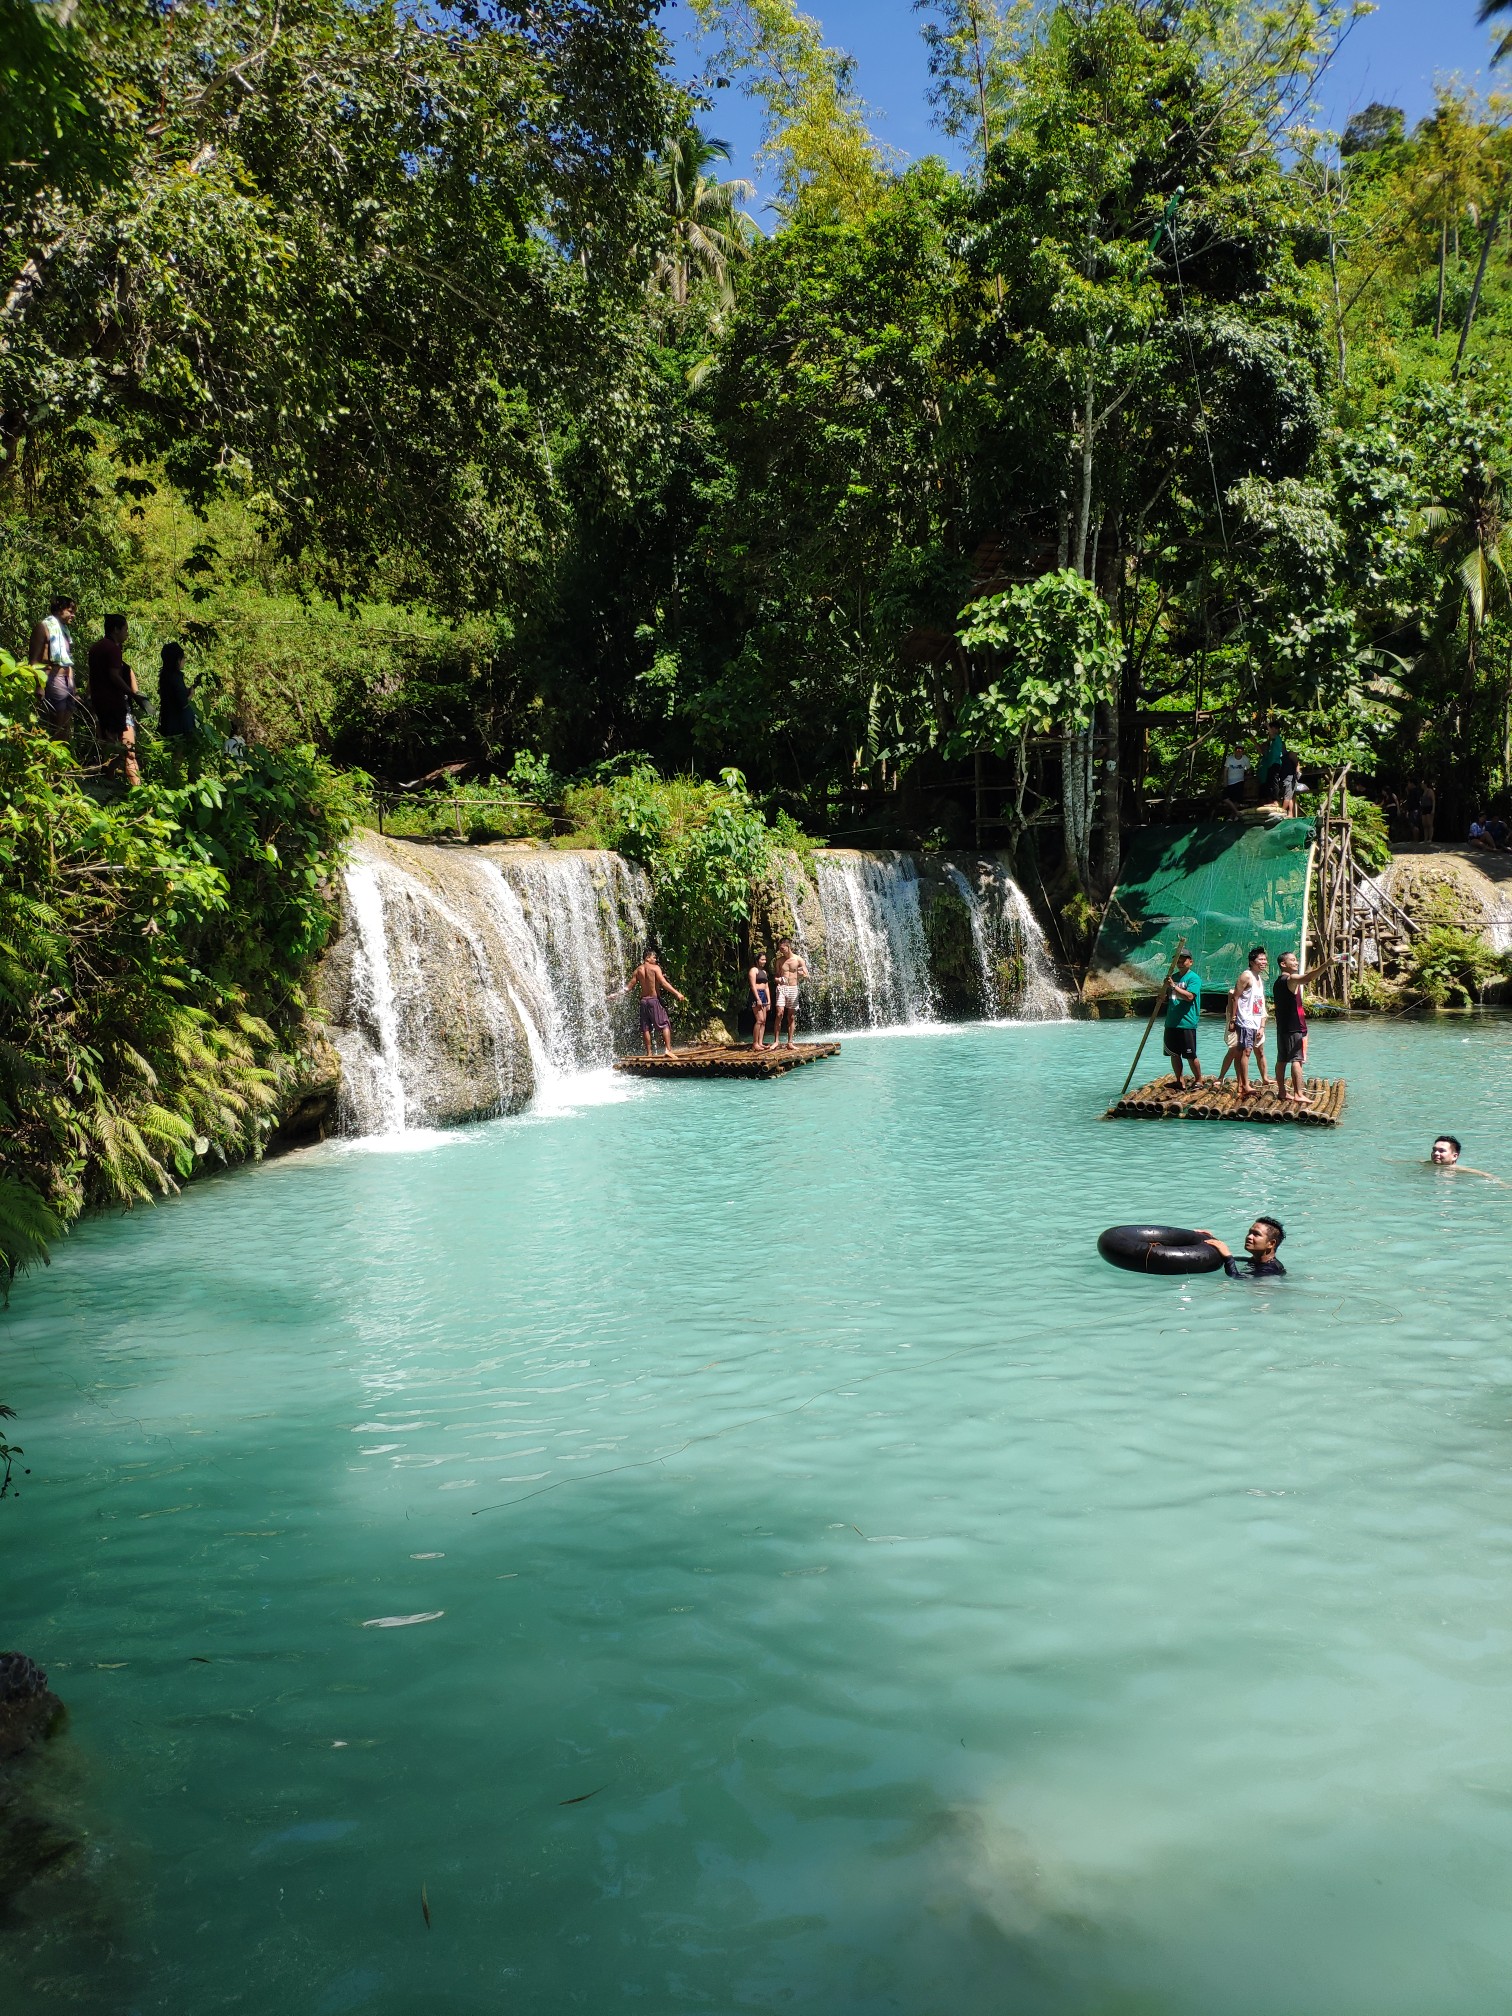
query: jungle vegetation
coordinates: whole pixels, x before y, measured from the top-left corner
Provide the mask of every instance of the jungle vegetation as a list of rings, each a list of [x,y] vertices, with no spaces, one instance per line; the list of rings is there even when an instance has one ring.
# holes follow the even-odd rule
[[[250,741],[251,758],[155,756],[134,803],[73,772],[28,720],[24,673],[6,671],[4,835],[18,865],[0,921],[0,1178],[65,1216],[106,1168],[117,1195],[172,1178],[196,1140],[245,1143],[292,1031],[301,967],[320,940],[323,878],[362,791],[461,765],[474,801],[509,787],[579,831],[634,838],[646,804],[718,893],[774,829],[862,841],[1014,847],[1084,916],[1110,889],[1127,825],[1209,797],[1223,743],[1280,730],[1311,766],[1351,763],[1354,789],[1436,780],[1443,829],[1512,788],[1512,144],[1506,106],[1445,84],[1426,121],[1374,104],[1337,136],[1316,125],[1315,87],[1349,9],[1321,0],[919,0],[935,112],[962,165],[896,159],[874,139],[850,62],[791,0],[694,0],[709,40],[704,82],[677,83],[656,0],[0,0],[0,640],[16,658],[53,593],[77,595],[81,645],[112,607],[128,611],[140,669],[168,637],[186,643],[209,721]],[[758,223],[717,133],[726,91],[758,101],[779,205]],[[136,1057],[108,1053],[89,1034],[96,949],[113,986],[149,992]],[[254,842],[305,877],[274,970],[247,966],[269,894]],[[196,1045],[216,1057],[212,1111],[170,1060]],[[31,824],[44,798],[66,844],[44,857]],[[77,1134],[86,1107],[114,1144],[95,1156]],[[201,817],[231,825],[201,858]],[[94,1077],[59,1078],[80,1044]]]

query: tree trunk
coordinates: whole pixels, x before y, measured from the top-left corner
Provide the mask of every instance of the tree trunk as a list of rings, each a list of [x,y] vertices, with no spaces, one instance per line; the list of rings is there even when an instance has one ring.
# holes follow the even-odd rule
[[[1448,234],[1448,224],[1446,216],[1441,222],[1441,230],[1438,269],[1436,314],[1434,332],[1435,341],[1441,340],[1443,331]]]
[[[1081,489],[1073,564],[1077,573],[1086,579],[1094,462],[1093,434],[1095,390],[1092,372],[1089,365],[1085,390],[1081,428]]]
[[[1477,310],[1492,244],[1500,223],[1501,212],[1499,207],[1493,214],[1484,234],[1478,266],[1460,338],[1452,376],[1457,378],[1462,363]]]
[[[1117,883],[1121,861],[1121,782],[1119,754],[1120,728],[1119,710],[1114,703],[1099,703],[1097,714],[1098,733],[1103,743],[1100,759],[1099,782],[1100,815],[1102,828],[1098,879],[1104,894],[1110,896]]]
[[[1078,887],[1085,893],[1090,879],[1090,846],[1088,784],[1088,767],[1091,738],[1089,730],[1079,730],[1067,734],[1062,741],[1062,788],[1063,832],[1067,866]]]

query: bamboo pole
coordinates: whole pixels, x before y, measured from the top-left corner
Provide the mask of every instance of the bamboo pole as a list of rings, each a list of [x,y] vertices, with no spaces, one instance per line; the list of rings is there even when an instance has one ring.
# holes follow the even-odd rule
[[[1138,1067],[1141,1056],[1162,1003],[1164,986],[1157,993],[1155,1002],[1129,1072],[1119,1095],[1120,1099],[1126,1094]],[[1183,933],[1173,953],[1165,985],[1174,976],[1177,962],[1186,944],[1186,937]]]

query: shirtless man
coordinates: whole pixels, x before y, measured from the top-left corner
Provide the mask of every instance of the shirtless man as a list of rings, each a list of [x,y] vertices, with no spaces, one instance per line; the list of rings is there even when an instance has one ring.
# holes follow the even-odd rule
[[[636,988],[640,994],[640,1027],[646,1056],[653,1055],[654,1031],[662,1032],[665,1055],[673,1054],[669,1016],[659,993],[663,987],[686,1005],[687,997],[676,988],[660,966],[658,948],[649,944],[644,955],[624,987],[609,996],[610,1000],[620,999]]]
[[[1460,1173],[1483,1177],[1506,1187],[1502,1180],[1492,1174],[1463,1164],[1460,1159],[1462,1151],[1458,1138],[1448,1135],[1441,1135],[1433,1141],[1430,1157],[1430,1166],[1455,1169]]]
[[[793,1045],[799,1001],[799,982],[810,977],[809,969],[801,956],[794,951],[790,940],[784,938],[779,943],[776,965],[776,1006],[774,1023],[775,1047],[780,1046],[785,1019],[789,1049]]]

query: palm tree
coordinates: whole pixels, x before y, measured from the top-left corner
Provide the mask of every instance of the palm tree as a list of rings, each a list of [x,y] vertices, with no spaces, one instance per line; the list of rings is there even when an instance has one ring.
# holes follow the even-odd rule
[[[655,165],[668,227],[668,241],[656,265],[655,282],[679,308],[686,305],[699,279],[710,283],[721,306],[733,304],[732,266],[748,256],[756,225],[737,205],[754,197],[754,184],[740,177],[722,181],[707,172],[714,161],[730,162],[730,144],[707,136],[691,124],[668,143]]]
[[[1512,0],[1482,0],[1478,18],[1479,22],[1484,23],[1502,13],[1512,13]],[[1493,53],[1492,62],[1496,63],[1512,53],[1512,31],[1503,36]]]
[[[1445,569],[1438,618],[1430,633],[1429,652],[1443,660],[1452,649],[1462,609],[1465,617],[1466,637],[1462,683],[1452,717],[1456,732],[1462,731],[1465,709],[1474,691],[1483,632],[1495,613],[1512,609],[1512,524],[1508,523],[1504,500],[1493,472],[1479,461],[1467,469],[1460,499],[1454,504],[1434,503],[1422,509],[1418,520]],[[1512,694],[1508,694],[1503,703],[1502,762],[1504,777],[1512,773]]]

